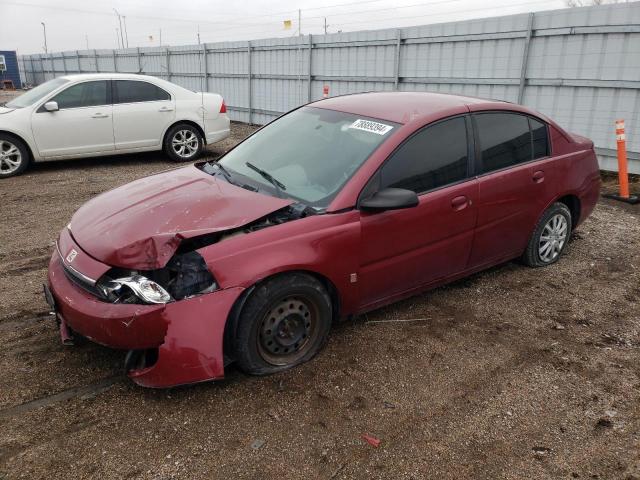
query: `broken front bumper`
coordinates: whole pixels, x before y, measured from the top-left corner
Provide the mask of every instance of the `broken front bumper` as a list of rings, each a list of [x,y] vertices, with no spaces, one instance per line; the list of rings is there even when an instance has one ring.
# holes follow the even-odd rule
[[[102,301],[67,278],[59,252],[54,252],[49,265],[48,281],[56,312],[60,319],[73,330],[95,342],[108,347],[129,350],[142,350],[157,349],[153,364],[129,371],[127,375],[140,385],[150,387],[166,387],[222,378],[224,374],[223,345],[224,329],[231,308],[242,292],[243,288],[232,288],[162,305],[113,304]]]

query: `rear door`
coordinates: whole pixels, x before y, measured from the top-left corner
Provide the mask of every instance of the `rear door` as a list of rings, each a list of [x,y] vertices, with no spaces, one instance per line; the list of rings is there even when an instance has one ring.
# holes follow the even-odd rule
[[[476,166],[479,190],[478,207],[478,220],[470,262],[471,267],[487,266],[520,255],[525,249],[534,226],[540,213],[541,196],[545,195],[545,172],[540,161],[549,156],[549,148],[546,125],[539,121],[519,113],[502,111],[498,112],[483,112],[473,114],[478,152]]]
[[[374,213],[361,212],[361,224],[362,244],[359,277],[362,307],[382,302],[386,298],[437,281],[464,270],[469,257],[476,219],[477,181],[469,175],[470,162],[473,152],[468,143],[471,135],[470,122],[466,116],[459,116],[432,124],[414,134],[393,153],[365,190],[370,192],[389,187],[413,190],[419,195],[419,206],[412,208]]]
[[[109,80],[97,80],[74,84],[46,101],[56,101],[60,110],[52,112],[46,111],[42,105],[33,113],[31,121],[33,134],[40,154],[44,157],[51,157],[109,152],[114,150],[114,142],[112,118],[112,110]]]
[[[135,80],[113,80],[113,126],[116,150],[161,146],[163,134],[175,119],[175,104],[169,92],[147,81]]]

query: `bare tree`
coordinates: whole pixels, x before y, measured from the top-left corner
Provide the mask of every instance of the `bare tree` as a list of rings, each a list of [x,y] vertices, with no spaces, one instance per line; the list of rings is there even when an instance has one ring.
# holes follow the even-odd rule
[[[565,0],[568,7],[578,7],[598,5],[621,3],[621,0]]]

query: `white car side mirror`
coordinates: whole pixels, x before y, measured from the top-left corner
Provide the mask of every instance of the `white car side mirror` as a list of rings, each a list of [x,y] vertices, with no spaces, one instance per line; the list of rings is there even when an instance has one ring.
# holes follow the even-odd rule
[[[58,103],[55,101],[50,101],[44,104],[44,109],[49,112],[52,112],[60,110],[59,109]]]

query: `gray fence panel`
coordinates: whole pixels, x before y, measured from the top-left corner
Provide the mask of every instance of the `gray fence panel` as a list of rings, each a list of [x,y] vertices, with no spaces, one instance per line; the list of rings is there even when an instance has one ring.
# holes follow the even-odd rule
[[[21,56],[20,63],[26,82],[35,85],[56,76],[80,72],[139,72],[163,78],[193,90],[215,91],[224,96],[231,119],[262,124],[299,105],[322,98],[324,86],[328,86],[330,96],[366,91],[429,91],[476,96],[522,103],[550,116],[568,130],[592,138],[596,145],[602,168],[616,171],[614,123],[617,118],[625,118],[631,172],[640,174],[640,1],[621,4],[550,11],[404,28],[236,42],[113,50],[91,50]]]

